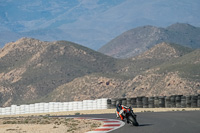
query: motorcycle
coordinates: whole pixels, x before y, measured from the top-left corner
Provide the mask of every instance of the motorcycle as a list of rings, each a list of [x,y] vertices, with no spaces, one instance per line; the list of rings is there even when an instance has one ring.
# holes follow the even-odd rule
[[[129,107],[122,106],[125,108],[120,111],[123,111],[121,114],[126,120],[128,124],[132,124],[134,126],[139,126],[139,123],[138,123],[136,118],[137,116],[133,111],[131,106]],[[118,116],[118,115],[116,112],[117,116]]]

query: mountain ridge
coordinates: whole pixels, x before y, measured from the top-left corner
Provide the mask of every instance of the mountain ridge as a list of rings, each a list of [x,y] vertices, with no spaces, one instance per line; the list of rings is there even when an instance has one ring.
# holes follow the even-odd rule
[[[0,47],[9,42],[18,40],[20,38],[25,36],[39,39],[44,41],[67,40],[78,43],[96,50],[120,34],[128,30],[139,26],[148,25],[160,26],[165,27],[177,22],[188,23],[196,26],[200,26],[199,22],[200,20],[199,12],[200,8],[199,9],[200,2],[197,0],[181,0],[168,1],[170,0],[153,1],[117,0],[101,1],[103,0],[81,1],[76,0],[72,1],[60,0],[56,2],[53,0],[44,1],[38,0],[30,1],[32,0],[22,0],[18,1],[14,0],[1,0],[0,5],[1,12],[0,13]]]
[[[163,42],[174,43],[193,48],[200,48],[200,43],[199,45],[200,39],[199,40],[200,32],[200,27],[195,27],[191,25],[182,23],[177,23],[165,28],[160,28],[153,26],[144,26],[132,29],[125,32],[118,36],[114,39],[109,42],[99,49],[98,51],[107,55],[117,58],[129,58],[137,55],[147,50],[153,46],[159,43]]]
[[[10,102],[18,102],[24,100],[30,101],[46,95],[48,93],[52,91],[57,86],[70,81],[77,77],[89,74],[90,73],[98,72],[105,73],[114,69],[115,59],[94,51],[90,49],[74,43],[65,41],[47,42],[43,42],[35,39],[29,38],[23,38],[15,42],[9,43],[0,51],[0,70],[1,84],[0,89],[3,93],[2,94],[3,99],[1,102],[9,104],[9,99],[11,98]],[[13,92],[16,95],[12,95]],[[8,92],[5,90],[8,89]]]
[[[92,99],[106,97],[112,98],[117,97],[155,96],[156,95],[185,94],[189,95],[190,94],[200,93],[199,81],[200,77],[199,64],[200,51],[174,44],[164,43],[158,44],[142,54],[133,58],[125,59],[117,59],[107,56],[88,48],[71,42],[65,41],[46,42],[31,38],[23,38],[15,42],[8,43],[0,52],[0,106],[8,106],[12,104],[28,104],[37,102],[66,101]]]

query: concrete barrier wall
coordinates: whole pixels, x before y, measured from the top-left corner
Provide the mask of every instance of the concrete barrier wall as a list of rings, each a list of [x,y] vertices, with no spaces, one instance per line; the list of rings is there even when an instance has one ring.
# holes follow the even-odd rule
[[[43,113],[56,112],[71,111],[92,110],[107,109],[116,108],[117,103],[120,103],[127,106],[131,106],[134,108],[200,108],[200,93],[199,95],[189,96],[176,95],[170,96],[149,97],[144,97],[124,98],[115,98],[111,99],[105,98],[93,100],[74,101],[72,102],[58,102],[42,103],[38,103],[26,105],[21,105],[19,106],[15,105],[11,105],[11,107],[0,108],[0,115],[5,115],[26,114]]]
[[[8,115],[25,114],[43,113],[55,112],[72,111],[90,110],[95,110],[111,108],[111,107],[107,106],[110,105],[111,100],[110,100],[107,98],[101,98],[103,99],[89,100],[78,101],[68,102],[58,102],[42,103],[38,103],[26,105],[21,105],[19,106],[15,105],[11,105],[11,107],[0,108],[0,115]]]

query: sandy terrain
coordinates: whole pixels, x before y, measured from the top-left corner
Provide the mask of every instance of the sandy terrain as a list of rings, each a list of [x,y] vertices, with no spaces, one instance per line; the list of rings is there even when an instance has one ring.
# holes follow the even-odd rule
[[[22,117],[20,118],[6,118],[0,119],[0,132],[3,133],[82,133],[93,130],[102,125],[103,123],[99,121],[91,120],[83,120],[70,118],[70,119],[63,118],[59,118],[37,117],[28,117],[24,118]]]
[[[103,125],[103,123],[98,121],[90,120],[71,119],[61,118],[56,118],[58,117],[52,118],[48,118],[48,116],[70,115],[76,115],[81,117],[82,114],[104,114],[115,113],[115,109],[107,109],[103,110],[94,110],[76,111],[58,112],[52,113],[34,114],[16,115],[4,116],[0,116],[0,132],[3,133],[82,133],[93,130],[94,129]],[[177,111],[200,111],[200,108],[133,108],[134,112],[158,112]],[[11,117],[13,118],[8,118]]]

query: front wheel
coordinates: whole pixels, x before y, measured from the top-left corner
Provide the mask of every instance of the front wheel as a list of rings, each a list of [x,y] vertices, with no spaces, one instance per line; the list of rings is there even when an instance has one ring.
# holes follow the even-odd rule
[[[136,118],[135,118],[131,116],[128,117],[130,123],[134,126],[139,126],[138,122],[137,122]]]

